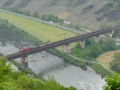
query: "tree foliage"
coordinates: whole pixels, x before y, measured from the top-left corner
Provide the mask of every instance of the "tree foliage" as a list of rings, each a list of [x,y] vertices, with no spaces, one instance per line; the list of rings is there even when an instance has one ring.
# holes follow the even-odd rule
[[[30,10],[24,10],[21,12],[25,15],[30,16]]]
[[[11,66],[10,62],[9,64],[6,64],[7,60],[5,57],[1,57],[0,60],[0,90],[77,90],[77,89],[71,86],[72,87],[65,87],[56,82],[57,81],[53,78],[55,77],[51,77],[47,79],[49,80],[46,80],[46,82],[41,81],[43,80],[33,78],[29,78],[28,76],[23,73],[18,71],[19,72],[15,72],[11,67]]]
[[[107,76],[105,79],[106,83],[103,88],[105,90],[120,90],[120,75],[114,72],[113,71],[113,75],[112,78],[111,78]]]
[[[34,17],[38,18],[39,16],[38,12],[36,11],[34,11],[33,16]]]
[[[120,73],[120,52],[116,52],[114,55],[114,59],[113,60],[110,64],[112,70],[117,71],[115,72]]]
[[[42,20],[49,21],[53,21],[55,23],[63,23],[64,20],[62,19],[60,19],[56,16],[51,15],[53,14],[47,15],[43,14],[41,17]]]
[[[110,38],[106,38],[102,40],[103,39],[101,39],[99,44],[95,43],[93,38],[86,39],[85,42],[85,48],[83,49],[81,48],[79,43],[75,46],[77,47],[72,48],[72,53],[71,51],[72,55],[73,55],[80,58],[84,59],[93,58],[94,61],[94,58],[98,57],[101,53],[113,50],[115,50],[120,47],[115,44],[115,40],[114,39],[109,37]]]
[[[102,48],[106,51],[112,50],[116,50],[117,46],[116,48],[116,44],[115,39],[111,38],[106,38],[106,39],[104,43],[104,48]]]
[[[15,0],[7,0],[3,5],[3,7],[6,7],[12,4]]]
[[[96,57],[102,53],[102,51],[100,47],[98,46],[95,46],[91,47],[91,49],[89,53],[89,56],[92,57],[96,58]]]

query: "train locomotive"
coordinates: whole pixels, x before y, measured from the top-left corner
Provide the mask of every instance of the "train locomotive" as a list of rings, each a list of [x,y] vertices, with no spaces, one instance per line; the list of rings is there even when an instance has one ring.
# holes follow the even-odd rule
[[[33,49],[31,48],[33,47],[29,47],[27,48],[23,48],[22,47],[21,52],[25,52]]]

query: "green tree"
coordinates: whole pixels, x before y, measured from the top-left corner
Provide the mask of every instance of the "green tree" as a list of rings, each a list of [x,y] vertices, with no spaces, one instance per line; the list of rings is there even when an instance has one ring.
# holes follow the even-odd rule
[[[102,51],[100,47],[98,46],[92,46],[89,53],[89,57],[91,57],[96,58],[100,53],[101,55]]]
[[[112,70],[117,72],[120,73],[120,52],[116,52],[114,55],[114,59],[110,64]]]
[[[107,76],[105,79],[106,83],[103,87],[104,90],[120,90],[120,75],[114,72],[113,71],[113,75],[112,78],[111,78]]]
[[[7,0],[6,4],[8,5],[12,4],[15,0]]]
[[[36,11],[34,11],[33,16],[34,17],[38,18],[39,16],[38,12]]]
[[[63,23],[64,20],[62,19],[60,19],[56,16],[51,15],[53,14],[47,15],[43,14],[41,17],[42,20],[51,21],[55,22],[56,23]]]
[[[6,65],[7,59],[5,57],[1,57],[0,62],[0,90],[19,90],[17,88],[17,84],[16,86],[15,81],[11,76],[13,72],[12,73],[13,69],[11,68],[11,64]]]
[[[91,45],[91,38],[89,38],[85,40],[85,45]]]
[[[22,11],[19,9],[15,7],[11,7],[7,8],[7,10],[18,13],[22,14]]]
[[[103,51],[107,51],[114,50],[117,48],[115,42],[116,44],[115,39],[108,37],[110,38],[106,38],[106,40],[104,42],[104,47],[102,49]]]
[[[44,13],[41,17],[42,20],[45,20],[46,15]]]
[[[24,15],[26,15],[30,16],[30,10],[24,10],[22,11]]]

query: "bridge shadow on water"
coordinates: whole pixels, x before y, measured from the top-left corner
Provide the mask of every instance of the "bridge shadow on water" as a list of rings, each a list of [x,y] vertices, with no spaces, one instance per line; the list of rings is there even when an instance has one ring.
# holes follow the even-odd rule
[[[65,62],[60,62],[58,63],[53,64],[55,65],[52,64],[46,67],[41,69],[38,74],[41,75],[43,75],[47,73],[57,71],[62,70],[67,67],[67,63]]]

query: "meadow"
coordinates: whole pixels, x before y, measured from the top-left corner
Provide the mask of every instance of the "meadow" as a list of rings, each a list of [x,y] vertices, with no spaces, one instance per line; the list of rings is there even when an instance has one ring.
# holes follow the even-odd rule
[[[67,34],[65,35],[67,39],[68,38],[70,37],[68,36],[73,37],[71,36],[75,36],[78,34],[73,33],[73,32],[61,29],[53,26],[47,25],[43,23],[38,22],[28,19],[17,16],[10,14],[2,12],[0,12],[0,17],[5,19],[8,20],[8,21],[13,23],[17,26],[18,26],[28,32],[38,37],[39,38],[40,38],[45,41],[49,41],[52,42],[64,39],[64,34]]]
[[[116,51],[112,51],[106,52],[102,54],[97,57],[97,61],[103,64],[107,67],[110,68],[110,67],[109,63],[113,61],[114,57],[113,57],[116,52],[120,52],[120,50],[114,50]]]

